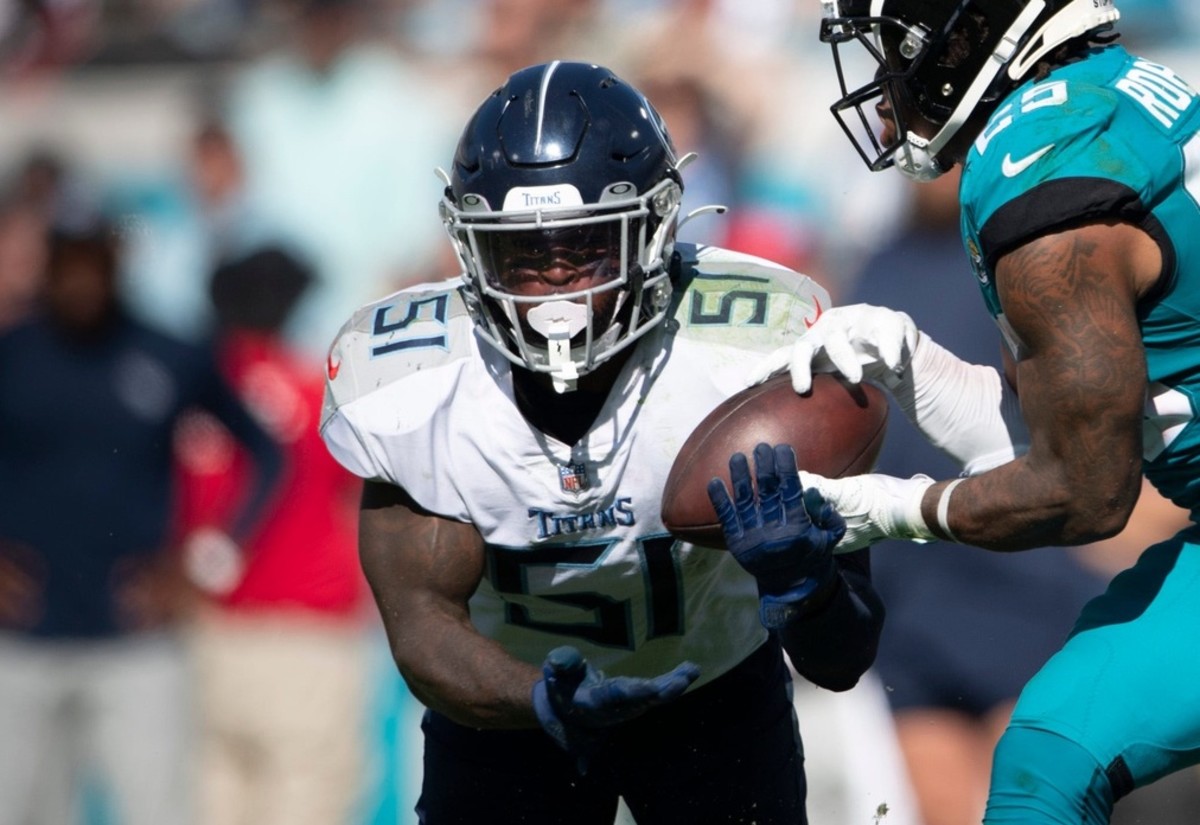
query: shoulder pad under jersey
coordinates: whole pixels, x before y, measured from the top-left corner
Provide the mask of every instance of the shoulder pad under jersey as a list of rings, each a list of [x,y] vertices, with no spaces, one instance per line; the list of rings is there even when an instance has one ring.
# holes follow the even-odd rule
[[[743,349],[771,350],[787,344],[808,329],[832,302],[827,291],[808,276],[761,258],[717,247],[679,244],[681,270],[677,288],[680,293],[673,313],[679,336],[719,346],[725,343]]]
[[[458,290],[460,282],[457,278],[446,282],[420,285],[399,291],[359,309],[341,329],[330,348],[326,366],[327,389],[326,406],[336,408],[418,371],[433,369],[469,355],[472,350],[473,325]]]
[[[457,278],[444,282],[414,286],[360,308],[342,328],[330,348],[326,366],[326,385],[321,423],[322,434],[334,455],[353,472],[366,478],[385,477],[367,457],[371,450],[358,442],[371,427],[362,419],[368,415],[372,421],[387,412],[389,429],[402,430],[424,426],[453,392],[455,377],[476,350],[472,322],[459,291],[460,282]],[[386,412],[372,398],[387,395]],[[392,398],[402,398],[404,403],[391,403]]]
[[[997,111],[989,125],[976,141],[967,159],[962,194],[964,205],[983,221],[1005,203],[1053,179],[1082,174],[1098,175],[1088,158],[1098,151],[1097,139],[1110,130],[1118,101],[1111,91],[1088,85],[1058,80],[1036,85],[1008,102]]]
[[[1167,111],[1176,104],[1175,117],[1181,127],[1185,111],[1194,108],[1195,93],[1171,72],[1115,48],[1055,71],[1049,78],[1016,91],[993,115],[966,159],[961,190],[964,222],[969,235],[977,237],[984,260],[990,264],[1000,254],[1029,237],[1071,223],[1113,217],[1137,223],[1154,204],[1156,183],[1176,161]],[[1150,108],[1134,92],[1144,87],[1133,84],[1138,77],[1153,77],[1161,111]]]

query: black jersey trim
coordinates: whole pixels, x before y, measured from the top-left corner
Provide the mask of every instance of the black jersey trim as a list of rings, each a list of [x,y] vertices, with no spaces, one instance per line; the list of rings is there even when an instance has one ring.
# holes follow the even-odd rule
[[[1113,801],[1115,802],[1126,796],[1135,789],[1135,783],[1132,773],[1122,756],[1118,756],[1105,768],[1105,773],[1110,785]]]
[[[1147,232],[1159,246],[1163,257],[1163,274],[1152,293],[1142,299],[1143,303],[1167,293],[1174,279],[1176,256],[1174,246],[1162,225],[1144,204],[1135,190],[1111,179],[1091,177],[1074,177],[1052,180],[1034,187],[1005,204],[992,215],[980,231],[980,241],[987,268],[992,271],[997,260],[1007,252],[1041,235],[1101,220],[1114,218],[1135,225]]]

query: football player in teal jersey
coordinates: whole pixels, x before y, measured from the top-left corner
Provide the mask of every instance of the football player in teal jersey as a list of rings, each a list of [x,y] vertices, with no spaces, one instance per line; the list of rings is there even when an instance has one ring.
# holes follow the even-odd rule
[[[1122,530],[1138,497],[1143,473],[1168,499],[1193,512],[1200,502],[1200,430],[1194,423],[1200,379],[1200,101],[1192,87],[1170,69],[1129,53],[1116,42],[1117,10],[1111,0],[834,0],[826,3],[820,39],[832,47],[843,95],[831,109],[872,170],[893,167],[924,182],[961,163],[962,229],[966,253],[1005,343],[1005,373],[958,360],[917,329],[906,314],[861,304],[830,310],[798,343],[763,360],[755,378],[789,365],[798,391],[807,390],[814,369],[882,382],[925,436],[959,462],[965,471],[957,480],[899,479],[876,474],[833,480],[802,474],[805,485],[818,487],[849,522],[840,550],[866,546],[883,537],[952,540],[1001,552],[1090,543]],[[1192,527],[1149,549],[1083,611],[1069,639],[1024,690],[995,755],[986,823],[1107,823],[1115,801],[1132,790],[1200,760],[1200,533]],[[853,82],[845,50],[865,50],[874,75]]]

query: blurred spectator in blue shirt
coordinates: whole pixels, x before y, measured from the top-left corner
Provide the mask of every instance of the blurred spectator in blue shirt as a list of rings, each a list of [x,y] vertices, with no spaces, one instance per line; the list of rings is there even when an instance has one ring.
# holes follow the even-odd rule
[[[229,583],[238,565],[234,544],[247,536],[269,499],[280,468],[279,451],[218,375],[211,353],[164,337],[131,318],[117,301],[117,235],[102,222],[53,233],[40,311],[0,335],[0,823],[69,823],[78,780],[93,771],[109,794],[121,825],[172,825],[190,822],[189,757],[192,712],[184,654],[176,631],[190,588],[173,545],[172,431],[187,410],[201,406],[216,415],[253,454],[256,473],[253,487],[225,529],[229,535],[219,547],[196,545],[189,569],[206,588]]]

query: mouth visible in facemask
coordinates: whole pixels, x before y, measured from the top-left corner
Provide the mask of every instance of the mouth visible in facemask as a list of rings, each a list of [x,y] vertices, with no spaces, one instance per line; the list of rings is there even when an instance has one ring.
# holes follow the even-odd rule
[[[888,96],[885,92],[880,98],[875,107],[875,112],[881,123],[880,140],[880,145],[884,147],[893,146],[897,140],[898,130],[893,107]]]
[[[615,289],[591,293],[590,301],[583,299],[548,300],[517,308],[517,313],[522,331],[526,339],[533,342],[555,342],[575,348],[586,347],[589,325],[593,339],[593,348],[618,334],[620,325],[615,318],[619,295]]]

